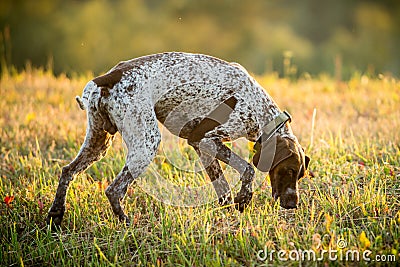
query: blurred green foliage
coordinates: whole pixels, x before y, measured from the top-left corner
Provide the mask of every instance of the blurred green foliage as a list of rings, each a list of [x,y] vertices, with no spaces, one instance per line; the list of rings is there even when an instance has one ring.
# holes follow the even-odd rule
[[[231,61],[239,62],[254,73],[277,72],[281,75],[291,75],[295,77],[307,72],[313,74],[326,73],[346,78],[356,70],[372,75],[385,72],[398,76],[400,69],[400,1],[396,0],[367,1],[357,0],[254,0],[250,1],[236,0],[96,0],[38,0],[34,1],[4,0],[0,2],[0,53],[3,69],[7,66],[14,66],[20,69],[30,62],[35,66],[48,66],[56,72],[77,73],[91,70],[97,74],[107,70],[119,61],[157,52],[170,51],[184,51],[210,54]]]

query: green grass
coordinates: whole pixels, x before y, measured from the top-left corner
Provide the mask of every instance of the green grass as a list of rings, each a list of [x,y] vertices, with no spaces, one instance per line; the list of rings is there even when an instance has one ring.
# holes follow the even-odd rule
[[[389,77],[371,78],[355,76],[349,82],[338,83],[326,77],[293,81],[267,76],[257,78],[283,109],[287,109],[293,116],[292,127],[312,160],[310,167],[316,178],[303,178],[300,183],[300,207],[296,210],[283,210],[272,200],[268,178],[257,189],[250,207],[243,214],[221,207],[214,202],[198,207],[177,207],[165,205],[145,193],[136,185],[131,186],[125,199],[125,207],[133,224],[129,227],[122,226],[113,215],[103,189],[111,182],[124,164],[125,149],[119,136],[106,157],[73,182],[67,196],[67,209],[61,231],[52,233],[44,223],[46,213],[52,202],[61,170],[77,153],[85,133],[86,117],[74,100],[90,77],[68,78],[37,70],[33,70],[10,76],[4,75],[0,82],[0,167],[0,264],[7,266],[41,266],[46,265],[89,266],[215,266],[310,265],[315,266],[316,262],[283,261],[275,253],[272,260],[262,261],[256,257],[260,250],[283,250],[289,253],[294,250],[315,250],[319,265],[358,266],[358,262],[342,260],[331,261],[323,250],[336,250],[343,255],[352,250],[372,252],[370,258],[394,255],[397,262],[383,262],[383,266],[400,264],[400,82]],[[178,145],[166,138],[163,143],[168,149],[161,151],[154,162],[155,168],[169,181],[176,184],[197,185],[207,183],[207,176],[183,174],[168,162],[166,156],[180,164],[194,168],[193,152],[182,143]],[[7,206],[4,201],[7,196],[14,196],[14,200]],[[232,146],[243,152],[249,145]]]

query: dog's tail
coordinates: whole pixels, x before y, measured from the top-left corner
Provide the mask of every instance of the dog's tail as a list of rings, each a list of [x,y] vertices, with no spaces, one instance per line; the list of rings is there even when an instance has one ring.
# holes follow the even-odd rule
[[[75,98],[79,106],[82,110],[85,110],[86,108],[87,103],[86,105],[83,100],[78,96],[75,97]]]
[[[83,110],[85,110],[87,109],[89,104],[89,100],[90,96],[93,91],[94,88],[97,87],[95,83],[92,81],[91,81],[87,83],[83,91],[82,98],[78,96],[75,98],[78,103],[79,107]]]

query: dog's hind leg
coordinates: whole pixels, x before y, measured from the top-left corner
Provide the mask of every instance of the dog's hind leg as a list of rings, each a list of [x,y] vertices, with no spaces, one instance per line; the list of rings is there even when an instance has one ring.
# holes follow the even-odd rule
[[[84,171],[91,165],[105,156],[108,149],[111,146],[114,135],[110,135],[109,133],[98,127],[89,120],[88,131],[87,129],[85,140],[81,147],[79,152],[75,159],[69,164],[62,168],[62,172],[60,178],[55,198],[49,212],[46,220],[48,224],[56,225],[56,226],[60,225],[65,211],[66,194],[70,183],[76,176]]]
[[[154,111],[150,105],[145,105],[142,101],[139,106],[131,106],[129,111],[124,120],[124,127],[122,130],[122,136],[124,141],[128,148],[128,152],[125,166],[110,185],[107,188],[105,192],[110,202],[113,211],[120,221],[129,224],[129,218],[125,213],[121,204],[122,201],[127,191],[128,186],[141,174],[152,161],[156,154],[161,140],[161,136]]]
[[[129,170],[128,166],[126,164],[111,184],[107,188],[105,192],[108,199],[111,205],[113,211],[120,221],[129,224],[129,218],[125,213],[121,204],[121,202],[126,193],[128,187],[134,179]]]

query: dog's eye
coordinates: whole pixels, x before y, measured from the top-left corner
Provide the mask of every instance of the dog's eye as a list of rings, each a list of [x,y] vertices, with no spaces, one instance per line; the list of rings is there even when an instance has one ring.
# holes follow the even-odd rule
[[[288,170],[285,168],[278,170],[278,174],[282,176],[284,176],[288,175]]]

